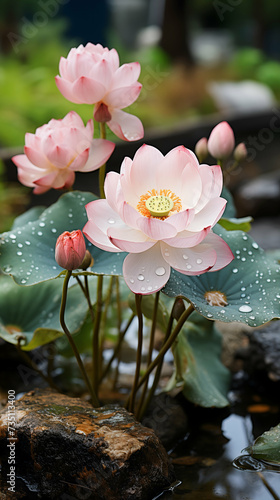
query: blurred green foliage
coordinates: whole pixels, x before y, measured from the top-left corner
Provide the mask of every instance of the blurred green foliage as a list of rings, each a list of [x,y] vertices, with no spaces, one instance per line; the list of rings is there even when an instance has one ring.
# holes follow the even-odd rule
[[[229,65],[229,70],[234,72],[238,80],[239,79],[253,79],[268,86],[274,92],[277,99],[280,100],[280,62],[267,59],[265,55],[261,50],[249,47],[245,47],[236,52],[232,60]]]

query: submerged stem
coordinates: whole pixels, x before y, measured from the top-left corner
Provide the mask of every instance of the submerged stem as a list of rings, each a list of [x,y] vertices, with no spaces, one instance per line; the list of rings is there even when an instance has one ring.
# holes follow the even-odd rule
[[[79,353],[71,334],[66,325],[65,320],[65,312],[66,306],[68,285],[72,272],[68,270],[66,273],[63,285],[61,304],[60,313],[60,322],[69,342],[77,361],[79,367],[89,392],[91,396],[92,403],[94,407],[98,407],[99,403],[98,399],[90,383],[82,361]]]

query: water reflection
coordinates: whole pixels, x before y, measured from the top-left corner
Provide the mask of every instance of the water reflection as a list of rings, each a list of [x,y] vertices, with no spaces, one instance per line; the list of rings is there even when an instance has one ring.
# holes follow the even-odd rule
[[[207,424],[203,423],[199,425],[194,435],[179,445],[171,455],[173,460],[177,478],[181,480],[181,484],[173,491],[163,493],[159,499],[164,500],[171,499],[204,500],[224,499],[229,500],[270,500],[274,498],[256,471],[256,464],[250,468],[255,472],[241,470],[234,467],[232,463],[241,453],[243,449],[253,442],[253,422],[250,415],[242,416],[235,414],[229,414],[219,421],[219,416],[216,416],[215,421]],[[269,486],[276,492],[280,492],[280,476],[276,474],[263,469],[262,474]]]

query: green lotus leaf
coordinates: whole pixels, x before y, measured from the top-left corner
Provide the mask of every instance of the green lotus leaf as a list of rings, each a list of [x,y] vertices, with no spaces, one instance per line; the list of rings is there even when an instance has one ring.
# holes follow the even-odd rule
[[[244,450],[251,454],[252,457],[258,459],[266,461],[275,464],[280,464],[280,423],[278,425],[265,432],[255,440],[254,444]]]
[[[187,276],[173,270],[170,279],[162,291],[171,297],[182,296],[191,301],[197,311],[205,317],[226,322],[235,321],[245,323],[251,326],[259,326],[275,318],[280,318],[280,267],[273,258],[266,254],[250,236],[243,232],[237,231],[227,231],[216,225],[215,230],[229,245],[235,257],[233,261],[222,270],[214,272],[208,272],[199,276]]]
[[[13,230],[21,227],[30,222],[36,221],[41,215],[46,208],[47,207],[41,206],[36,206],[38,207],[33,207],[17,217],[14,221],[11,229]]]
[[[62,329],[60,325],[59,316],[63,280],[59,279],[38,284],[28,287],[19,286],[10,277],[0,276],[0,337],[6,341],[16,345],[20,339],[20,349],[28,351],[48,343],[63,335]],[[85,299],[79,285],[73,285],[68,291],[66,313],[66,323],[69,327],[71,333],[78,331],[85,321],[88,307]]]
[[[56,262],[54,256],[55,244],[59,235],[65,231],[82,230],[87,220],[85,205],[96,198],[94,194],[76,191],[61,195],[59,200],[41,213],[40,217],[35,221],[30,221],[21,227],[17,227],[13,230],[2,234],[0,242],[0,267],[3,272],[12,276],[17,283],[24,285],[31,285],[55,278],[61,273],[62,269]],[[122,275],[122,264],[126,254],[106,252],[99,249],[86,240],[87,247],[94,259],[92,274]]]
[[[224,407],[228,405],[227,395],[231,378],[229,370],[223,365],[220,359],[222,344],[222,337],[215,327],[213,322],[206,319],[194,312],[184,326],[172,348],[174,357],[175,367],[175,371],[165,390],[169,391],[175,387],[181,387],[184,395],[188,400],[198,405],[205,407]]]
[[[246,232],[250,231],[251,227],[252,217],[246,217],[242,218],[238,218],[240,219],[234,218],[221,218],[218,222],[218,224],[222,226],[224,228],[229,231],[236,230],[238,230]]]

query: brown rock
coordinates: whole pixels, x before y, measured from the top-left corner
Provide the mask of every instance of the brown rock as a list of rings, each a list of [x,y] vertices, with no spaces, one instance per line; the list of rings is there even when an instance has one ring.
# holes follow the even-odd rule
[[[68,397],[47,389],[43,390],[37,389],[26,394],[19,400],[15,402],[15,432],[16,494],[12,493],[11,498],[73,499],[124,500],[134,499],[149,500],[168,486],[174,479],[168,456],[160,442],[152,430],[144,427],[135,420],[134,416],[121,407],[105,406],[94,410],[88,403],[78,399]],[[1,492],[7,492],[5,498],[10,499],[6,477],[9,471],[8,424],[8,404],[0,413],[0,424]]]

